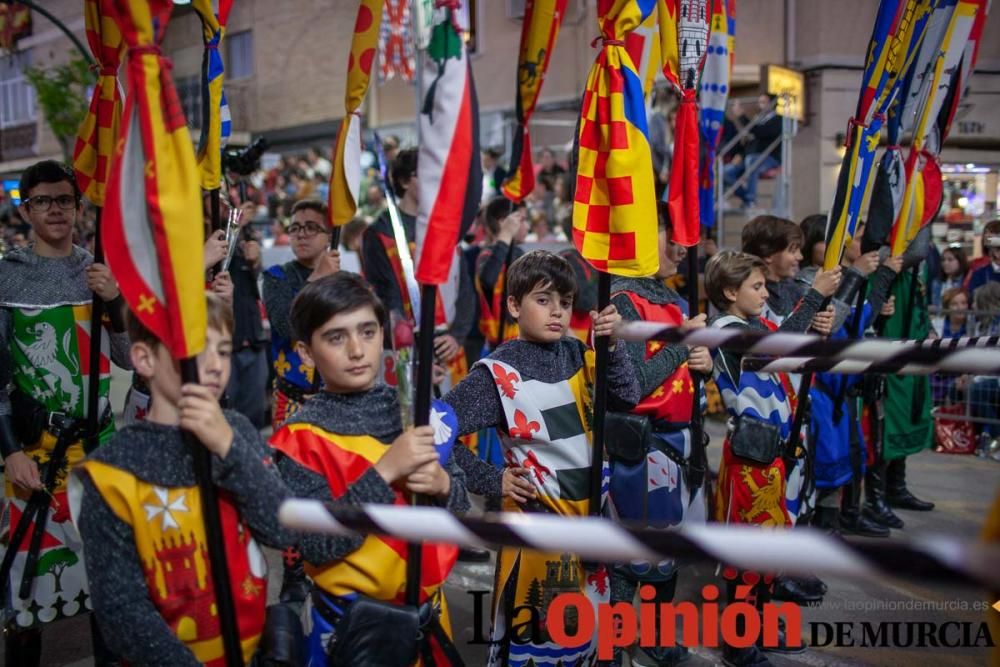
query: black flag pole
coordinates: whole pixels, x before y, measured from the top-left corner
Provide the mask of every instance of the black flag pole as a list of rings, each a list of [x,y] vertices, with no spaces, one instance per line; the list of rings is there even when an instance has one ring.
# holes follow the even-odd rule
[[[434,359],[434,328],[437,293],[437,287],[433,285],[423,285],[421,294],[419,330],[417,335],[418,355],[414,407],[414,426],[428,426],[430,416]],[[408,542],[406,588],[405,595],[406,605],[419,606],[422,564],[422,543],[418,542]],[[410,504],[417,505],[422,503],[422,496],[413,493]]]
[[[87,453],[92,452],[99,445],[101,416],[100,411],[100,373],[101,351],[103,330],[102,323],[105,307],[103,299],[95,293],[92,298],[92,305],[90,330],[87,423],[87,437],[84,443]],[[101,236],[101,225],[102,207],[96,207],[96,211],[93,262],[104,264],[104,255]]]
[[[203,519],[205,529],[211,578],[213,584],[227,667],[243,667],[243,657],[230,581],[218,502],[218,494],[211,475],[211,453],[191,432],[183,432],[184,440],[192,454],[195,475],[200,494]],[[180,360],[182,383],[200,383],[197,361],[193,357]]]
[[[692,500],[703,484],[707,471],[707,460],[704,433],[703,415],[701,409],[701,393],[702,379],[699,373],[691,371],[690,375],[693,387],[693,405],[690,425],[691,439],[691,455],[690,496]],[[688,249],[687,257],[688,261],[687,284],[689,317],[694,318],[700,314],[699,291],[699,254],[698,245],[696,244]]]
[[[599,517],[601,510],[601,492],[603,472],[605,421],[607,406],[607,380],[610,352],[610,340],[608,336],[594,336],[594,348],[596,354],[592,433],[592,457],[590,473],[590,486],[589,515]],[[598,299],[597,312],[602,312],[610,303],[611,274],[598,270]]]

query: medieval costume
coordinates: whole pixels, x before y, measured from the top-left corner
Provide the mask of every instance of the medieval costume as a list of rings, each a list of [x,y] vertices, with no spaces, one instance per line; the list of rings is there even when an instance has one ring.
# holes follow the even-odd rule
[[[694,385],[687,363],[689,349],[683,345],[666,345],[654,340],[641,343],[626,343],[625,347],[639,382],[642,399],[628,418],[649,421],[651,436],[646,442],[619,443],[619,439],[635,430],[614,425],[618,414],[609,415],[606,428],[608,453],[611,467],[610,497],[619,518],[663,528],[689,522],[702,523],[705,519],[704,496],[700,493],[692,494],[687,483],[688,466],[692,452],[690,424],[695,406]],[[612,283],[612,302],[625,321],[646,321],[680,326],[686,317],[687,302],[657,278],[628,279],[615,277]],[[632,603],[639,584],[648,584],[656,589],[655,605],[673,601],[678,569],[673,560],[658,563],[636,562],[617,565],[612,573],[611,602]],[[657,647],[642,649],[659,663],[680,659],[687,650],[681,647]],[[622,664],[622,656],[616,655],[616,664]],[[657,637],[660,630],[657,618]]]
[[[924,511],[932,510],[935,504],[916,498],[906,486],[906,457],[932,447],[933,437],[932,399],[929,376],[903,376],[891,375],[886,378],[887,384],[884,397],[884,423],[883,462],[885,466],[885,481],[889,505],[905,509]],[[900,273],[892,288],[892,293],[896,298],[895,314],[886,320],[882,335],[887,338],[922,339],[927,336],[930,328],[925,292],[917,271],[907,270],[904,262],[904,271]]]
[[[593,353],[578,340],[566,337],[555,343],[541,344],[520,340],[509,341],[475,364],[467,377],[443,399],[455,409],[461,434],[495,426],[500,431],[507,466],[527,468],[538,497],[523,506],[505,498],[503,510],[515,512],[547,512],[567,516],[587,516],[590,512],[591,423],[592,419],[591,389],[594,381]],[[608,572],[602,564],[588,572],[576,555],[569,553],[544,553],[506,548],[499,551],[493,600],[490,665],[520,665],[592,664],[596,653],[596,640],[579,647],[563,647],[552,642],[545,632],[545,611],[556,594],[582,591],[595,603],[608,600]],[[607,380],[609,408],[629,411],[639,400],[638,384],[623,347],[617,346],[611,355]]]
[[[791,432],[796,404],[794,390],[786,374],[769,374],[741,370],[742,355],[727,350],[713,350],[714,365],[713,374],[730,417],[729,431],[723,446],[715,503],[716,519],[721,522],[783,527],[792,525],[786,502],[787,463],[795,454],[785,450]],[[727,602],[737,600],[737,586],[742,583],[752,588],[744,600],[761,608],[771,598],[774,573],[743,572],[728,566],[721,572],[727,583]],[[784,320],[780,331],[805,331],[822,304],[822,294],[810,289],[795,308]],[[710,324],[719,328],[734,327],[776,332],[780,328],[762,317],[746,320],[734,315],[721,315]],[[735,649],[726,645],[726,651],[741,654],[737,662],[754,665],[757,648]]]
[[[271,361],[275,374],[272,409],[272,428],[278,429],[288,417],[298,411],[304,401],[315,392],[313,367],[304,364],[295,349],[290,324],[291,304],[297,294],[305,285],[313,270],[294,260],[282,265],[275,265],[266,270],[263,277],[262,294],[271,329]]]
[[[819,373],[814,376],[810,392],[810,443],[812,448],[814,480],[818,493],[816,524],[833,531],[840,527],[848,531],[870,536],[888,536],[888,531],[872,523],[860,513],[861,477],[865,473],[865,439],[862,433],[859,404],[863,387],[863,376],[828,373]],[[856,270],[848,268],[834,301],[838,313],[830,339],[839,340],[861,337],[872,324],[886,300],[895,274],[890,268],[882,266],[871,277],[872,291],[858,312],[858,293],[866,287],[864,278]],[[842,487],[844,492],[838,500],[837,495]]]
[[[200,494],[191,451],[180,428],[146,421],[123,429],[108,444],[86,459],[73,475],[70,488],[71,510],[86,546],[87,566],[96,615],[111,645],[131,664],[198,665],[220,666],[225,664],[219,617],[213,612],[215,600]],[[247,419],[233,410],[224,413],[234,432],[233,444],[224,459],[212,456],[212,479],[219,488],[219,510],[237,624],[245,663],[255,654],[264,625],[267,594],[267,565],[257,541],[273,546],[283,546],[291,537],[278,525],[277,506],[289,495],[259,435]]]
[[[350,651],[359,664],[401,664],[395,652],[391,661],[376,650],[401,650],[428,664],[453,664],[454,648],[450,638],[450,624],[442,586],[457,559],[458,549],[450,545],[423,545],[420,608],[412,613],[419,616],[424,642],[407,641],[401,627],[397,634],[387,635],[384,627],[378,627],[376,635],[344,632],[342,622],[352,628],[356,615],[372,613],[372,600],[384,610],[387,602],[405,615],[407,544],[402,539],[380,536],[329,538],[306,534],[299,545],[313,584],[308,622],[309,666],[327,665],[328,657]],[[358,505],[364,503],[410,505],[410,494],[386,483],[373,466],[402,432],[401,411],[394,388],[377,384],[373,389],[353,394],[318,393],[271,438],[283,477],[296,495],[331,502]],[[450,511],[465,512],[470,508],[463,475],[454,465],[450,465],[451,487],[448,498],[442,502]]]
[[[476,260],[475,286],[480,305],[480,316],[479,327],[491,351],[507,340],[516,339],[518,330],[517,323],[508,315],[505,300],[506,272],[511,263],[524,254],[523,247],[498,241],[494,244],[483,248]],[[503,336],[500,336],[501,320],[504,325]]]
[[[31,247],[11,251],[0,264],[0,417],[5,423],[0,441],[4,458],[20,450],[38,464],[45,490],[30,492],[6,482],[5,545],[0,584],[5,626],[10,627],[8,646],[23,630],[86,612],[92,608],[79,535],[69,520],[66,486],[67,471],[84,457],[84,440],[98,434],[86,433],[90,372],[100,373],[99,424],[101,441],[114,432],[109,400],[111,359],[124,368],[130,368],[120,297],[106,306],[110,318],[104,322],[99,369],[91,370],[89,351],[93,293],[87,288],[85,272],[93,260],[89,253],[75,245],[69,257],[39,257]],[[37,657],[21,657],[18,664],[31,664]],[[40,636],[32,632],[36,639],[40,651]]]

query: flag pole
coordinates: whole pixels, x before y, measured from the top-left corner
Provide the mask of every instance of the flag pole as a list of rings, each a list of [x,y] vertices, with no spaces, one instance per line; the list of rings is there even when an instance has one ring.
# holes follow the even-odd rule
[[[217,489],[212,481],[211,470],[211,454],[192,432],[184,431],[183,438],[192,455],[196,480],[199,489],[208,553],[211,577],[213,585],[225,656],[226,667],[243,667],[243,656],[236,618],[235,604],[233,600],[219,510]],[[182,383],[201,383],[196,358],[190,357],[180,361]]]
[[[433,337],[437,291],[435,285],[421,285],[419,311],[417,326],[417,375],[415,387],[413,423],[415,427],[429,424],[429,416],[434,354]],[[415,100],[417,145],[421,143],[421,117],[423,101],[424,85],[423,69],[426,44],[422,44],[422,14],[419,0],[412,0],[415,48]],[[405,603],[415,607],[419,605],[422,564],[422,542],[408,542],[407,549]],[[410,499],[411,505],[417,506],[423,503],[422,495],[414,493]]]
[[[704,440],[704,432],[703,415],[701,408],[701,397],[702,379],[699,372],[690,372],[693,389],[693,404],[690,424],[691,442],[691,454],[690,497],[693,498],[704,482],[707,470],[706,444]],[[699,254],[698,243],[688,248],[688,276],[687,274],[689,316],[693,318],[700,314],[699,291]]]
[[[595,365],[594,406],[592,433],[592,456],[590,472],[590,484],[589,515],[599,517],[601,510],[601,492],[603,477],[603,466],[605,423],[607,407],[607,380],[610,352],[610,338],[606,336],[594,336],[594,347],[596,356]],[[611,275],[603,271],[598,271],[598,313],[602,312],[610,303]]]
[[[99,443],[100,437],[100,376],[101,344],[103,332],[102,322],[105,306],[103,299],[94,292],[92,299],[92,306],[90,328],[87,423],[87,437],[85,441],[85,448],[88,454],[95,450]],[[103,207],[97,206],[96,211],[93,262],[104,264],[104,255],[101,237],[101,219]]]

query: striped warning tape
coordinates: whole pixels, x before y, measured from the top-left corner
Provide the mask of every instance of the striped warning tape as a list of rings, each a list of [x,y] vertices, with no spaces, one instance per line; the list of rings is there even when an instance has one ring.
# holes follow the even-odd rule
[[[900,540],[846,540],[814,529],[766,530],[754,526],[710,524],[684,526],[676,530],[660,530],[628,525],[597,517],[566,517],[544,514],[500,513],[479,517],[459,517],[442,508],[385,505],[339,506],[312,500],[293,499],[284,502],[278,515],[283,525],[294,530],[342,535],[355,533],[388,535],[410,541],[449,543],[467,547],[518,547],[541,551],[577,553],[582,559],[600,562],[657,561],[666,559],[707,560],[750,570],[806,575],[813,574],[871,580],[892,576],[945,581],[996,590],[1000,588],[1000,546],[942,536],[926,536]]]
[[[648,322],[627,322],[619,325],[615,335],[628,342],[655,340],[669,343],[729,350],[743,354],[772,357],[795,358],[800,363],[806,359],[822,358],[825,363],[833,364],[844,361],[860,361],[884,364],[895,373],[906,367],[909,373],[918,374],[940,371],[989,375],[1000,375],[1000,336],[969,337],[932,340],[853,339],[826,339],[815,335],[751,330],[740,328],[718,328],[710,327],[689,331]]]

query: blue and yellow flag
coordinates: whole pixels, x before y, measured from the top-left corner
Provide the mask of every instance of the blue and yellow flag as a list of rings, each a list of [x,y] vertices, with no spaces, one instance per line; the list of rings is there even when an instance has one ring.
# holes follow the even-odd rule
[[[914,105],[916,122],[907,160],[907,182],[899,216],[892,233],[892,252],[895,257],[901,255],[923,226],[930,222],[940,207],[943,187],[937,160],[942,141],[936,121],[950,93],[951,85],[957,82],[951,74],[959,68],[979,11],[986,8],[980,0],[951,0],[952,9],[947,16],[947,22],[937,22],[932,14],[929,32],[916,63],[926,62],[928,67],[916,95],[911,91],[911,99],[918,100]]]
[[[221,157],[231,132],[231,120],[229,107],[223,88],[224,68],[220,50],[233,0],[216,0],[219,9],[214,10],[212,0],[192,0],[192,6],[201,18],[204,49],[202,64],[202,108],[201,131],[197,153],[197,158],[201,174],[201,187],[206,190],[219,189],[222,177]]]
[[[162,341],[175,359],[196,356],[204,346],[207,319],[203,263],[204,231],[198,169],[184,113],[159,46],[173,6],[172,0],[115,0],[119,23],[127,48],[127,86],[122,122],[122,136],[117,143],[108,184],[103,221],[107,262],[118,281],[125,301],[142,323]]]
[[[565,11],[567,0],[537,0],[526,4],[521,36],[517,74],[517,102],[516,107],[518,126],[514,139],[511,160],[512,172],[502,185],[503,194],[512,201],[520,202],[531,193],[535,184],[530,135],[528,124],[536,105]]]
[[[658,270],[656,201],[644,101],[643,81],[625,47],[625,38],[655,10],[655,0],[598,0],[598,22],[602,41],[599,54],[589,74],[582,104],[578,140],[578,168],[573,211],[573,241],[582,256],[598,270],[625,276],[649,276]]]
[[[850,119],[846,136],[846,150],[828,223],[826,235],[827,244],[823,267],[828,270],[839,265],[844,249],[854,236],[864,203],[870,197],[875,178],[873,169],[881,132],[891,105],[898,97],[908,70],[912,66],[913,42],[922,39],[922,19],[929,11],[932,0],[881,0],[867,53],[865,69],[858,103],[854,116]]]

